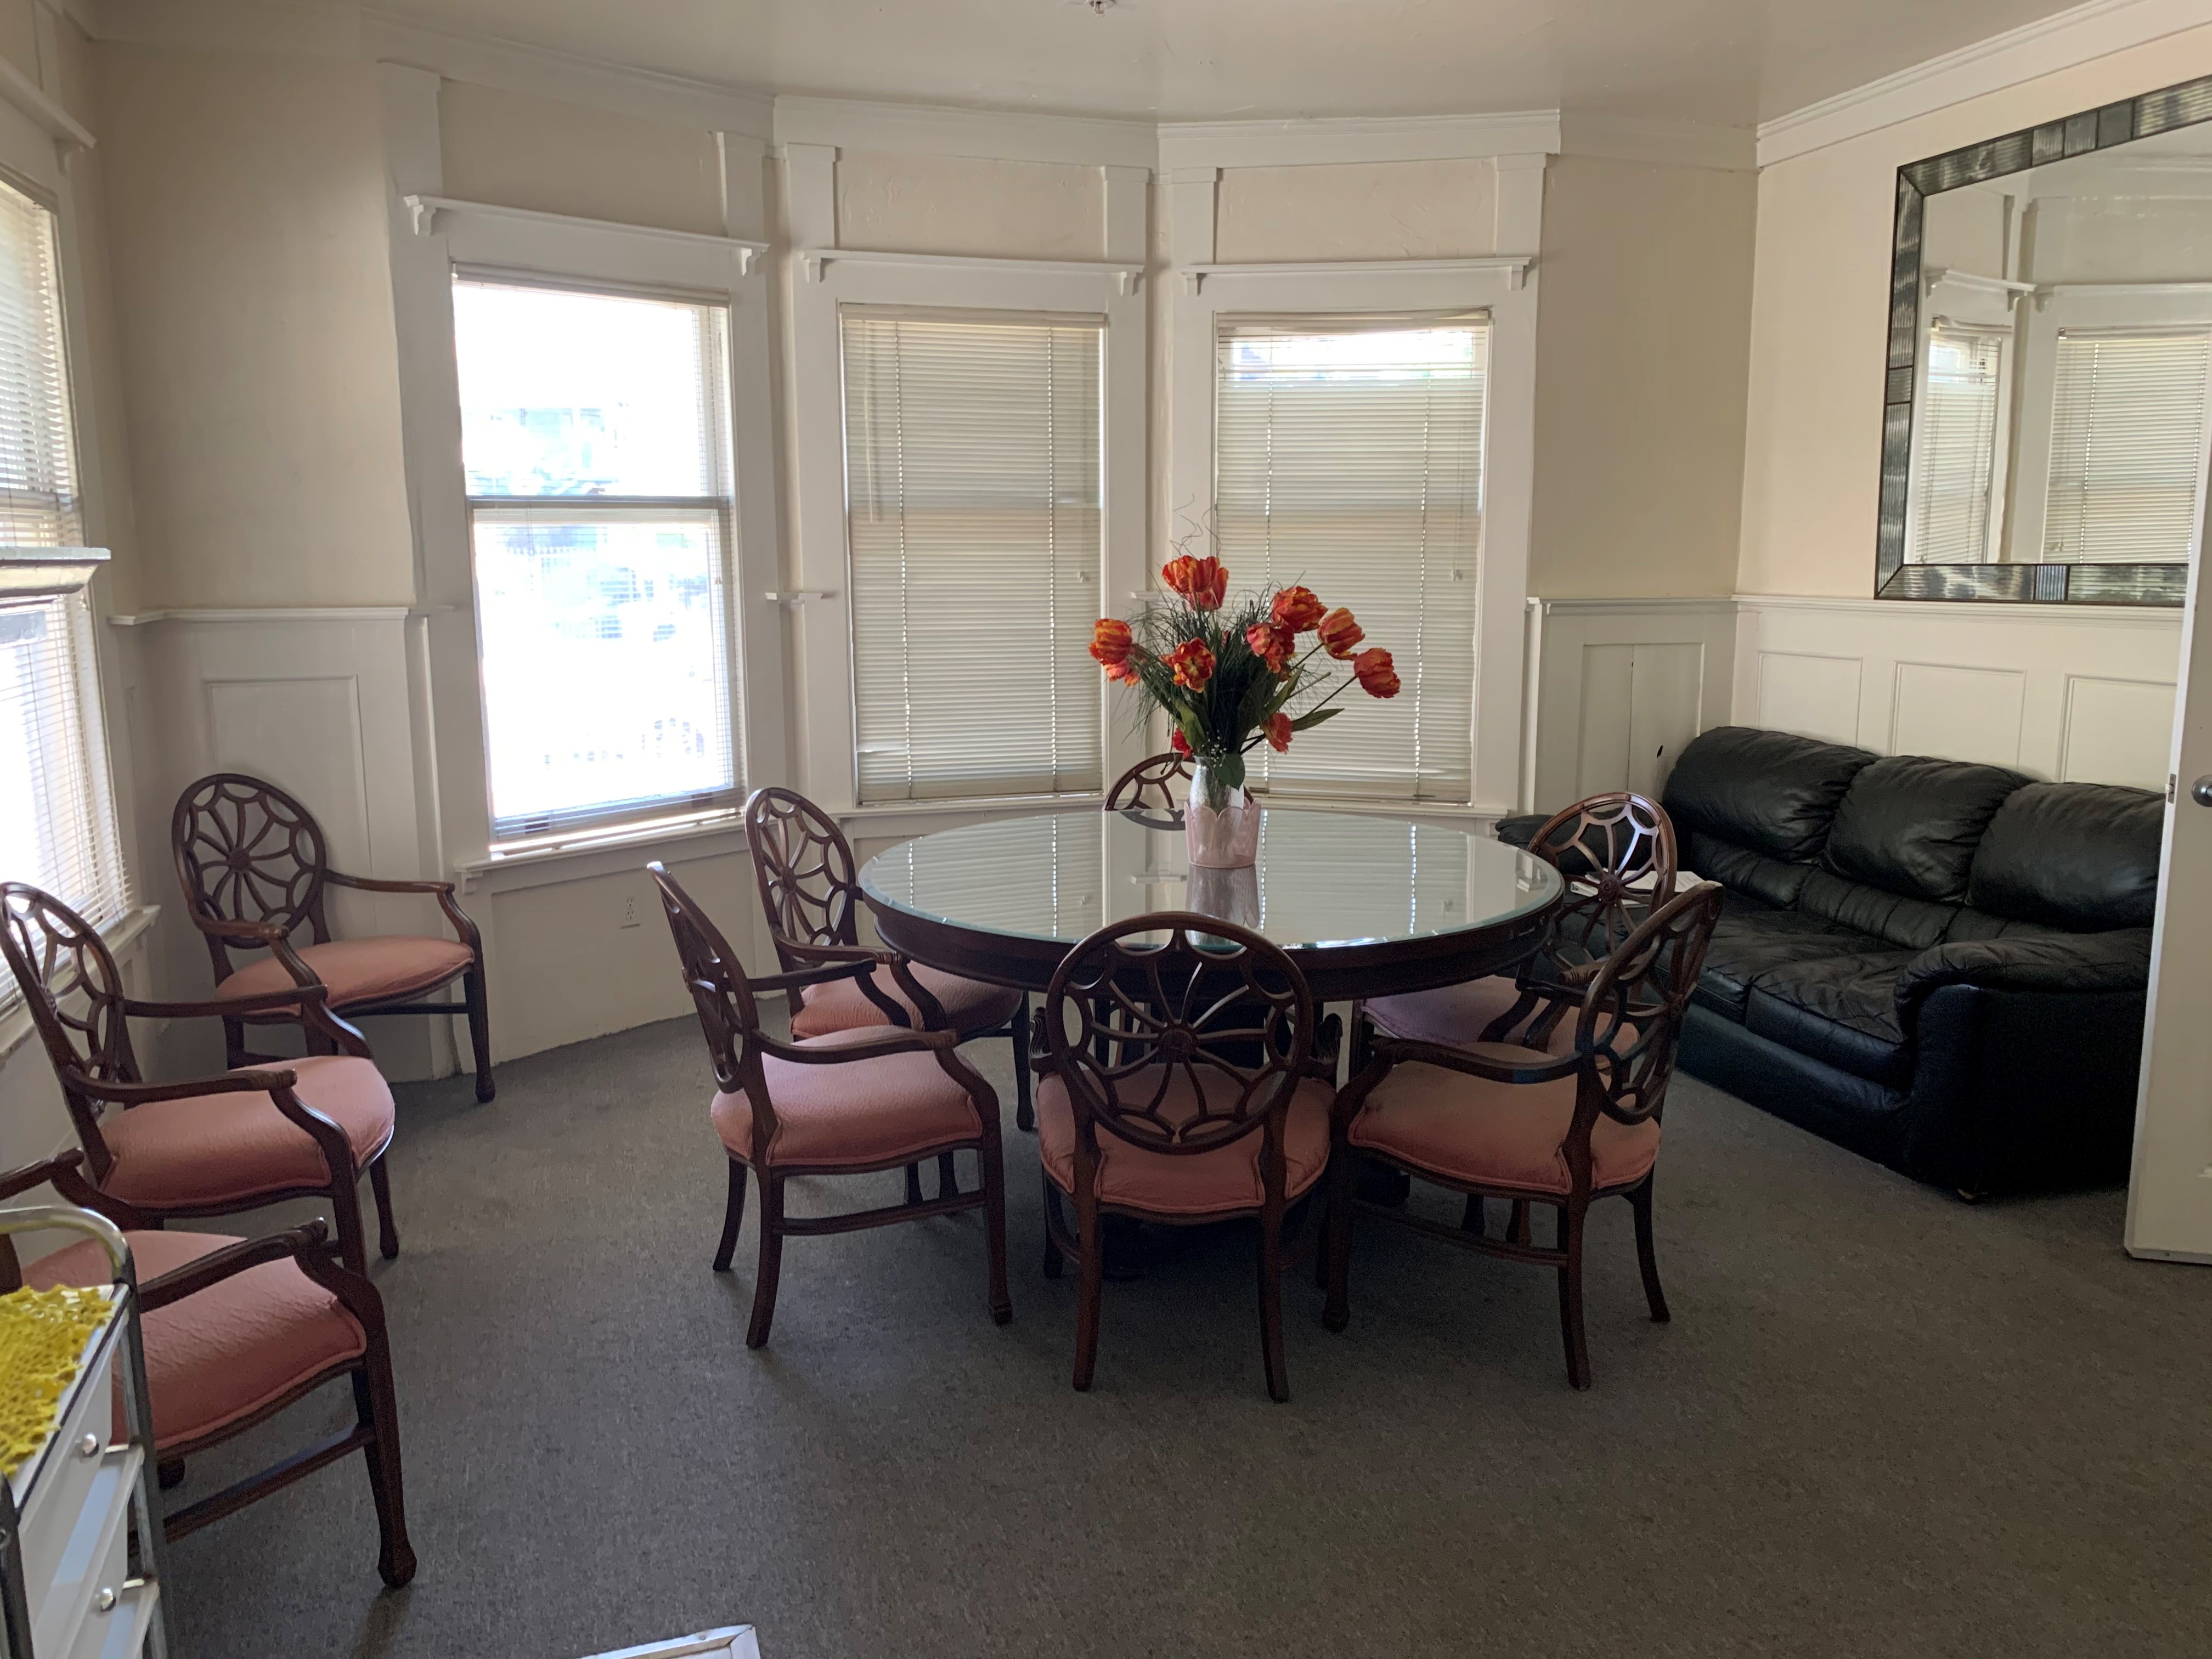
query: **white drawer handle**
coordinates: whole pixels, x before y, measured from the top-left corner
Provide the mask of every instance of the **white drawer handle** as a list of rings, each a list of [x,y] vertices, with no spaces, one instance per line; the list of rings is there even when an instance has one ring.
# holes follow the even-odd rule
[[[117,1592],[112,1587],[102,1587],[98,1592],[95,1600],[96,1611],[103,1613],[112,1610],[118,1600]]]
[[[103,1443],[100,1437],[93,1432],[86,1432],[77,1443],[76,1449],[81,1456],[89,1458],[98,1455]]]

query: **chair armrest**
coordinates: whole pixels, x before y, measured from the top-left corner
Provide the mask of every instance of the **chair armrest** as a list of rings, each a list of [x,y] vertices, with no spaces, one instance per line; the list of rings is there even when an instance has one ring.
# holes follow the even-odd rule
[[[457,905],[453,882],[436,879],[393,879],[357,876],[326,870],[324,879],[334,885],[363,891],[397,894],[419,894],[434,896],[459,941],[475,951],[481,951],[480,933],[471,917]]]
[[[1895,986],[1894,1000],[1902,1024],[1911,1030],[1920,1006],[1936,988],[1963,983],[1991,991],[2088,993],[2147,991],[2150,962],[2150,931],[2143,927],[2091,933],[2022,936],[1982,941],[1960,941],[1931,947],[1912,960]]]
[[[0,1200],[13,1199],[27,1191],[52,1182],[65,1170],[82,1164],[83,1154],[80,1150],[70,1149],[52,1158],[4,1172],[0,1172]]]
[[[763,1035],[750,1038],[763,1054],[799,1064],[815,1065],[836,1064],[909,1052],[951,1051],[958,1046],[959,1036],[951,1030],[892,1028],[868,1039],[813,1048],[786,1043]]]
[[[159,1276],[139,1287],[141,1311],[150,1312],[177,1303],[224,1279],[269,1262],[290,1258],[304,1259],[319,1254],[327,1232],[324,1223],[318,1218],[283,1232],[232,1243]]]
[[[879,967],[886,969],[902,991],[912,1000],[926,1030],[942,1030],[950,1024],[939,1001],[912,974],[910,963],[898,952],[884,948],[854,945],[826,945],[779,939],[780,948],[790,955],[825,963],[856,963],[869,969]],[[909,1013],[881,990],[870,972],[857,981],[863,994],[894,1025],[908,1026]]]
[[[1504,1084],[1528,1084],[1548,1081],[1575,1075],[1581,1066],[1580,1056],[1573,1054],[1534,1063],[1517,1058],[1521,1051],[1505,1052],[1511,1045],[1480,1043],[1462,1048],[1377,1036],[1373,1046],[1374,1057],[1396,1064],[1422,1062]]]
[[[226,999],[191,1001],[168,1001],[125,998],[121,1004],[124,1012],[131,1017],[178,1018],[228,1017],[291,1010],[307,1003],[320,1004],[327,1000],[328,988],[317,978],[289,988]]]
[[[864,960],[841,963],[824,963],[813,967],[772,975],[748,976],[748,982],[754,992],[786,991],[847,978],[857,977],[870,971],[872,964]]]
[[[156,1084],[131,1083],[98,1079],[79,1072],[72,1073],[68,1082],[73,1091],[128,1107],[169,1100],[233,1092],[272,1093],[278,1090],[289,1090],[295,1080],[295,1073],[289,1069],[255,1070],[224,1073],[202,1078]]]

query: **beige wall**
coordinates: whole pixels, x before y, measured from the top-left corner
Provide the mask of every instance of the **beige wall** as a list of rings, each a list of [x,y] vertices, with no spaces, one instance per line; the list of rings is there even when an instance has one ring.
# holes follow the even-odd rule
[[[1540,268],[1534,498],[1530,593],[1547,598],[1727,594],[1735,582],[1743,456],[1747,343],[1743,321],[1750,300],[1755,187],[1752,175],[1562,155],[1548,165]]]
[[[1216,258],[1224,263],[1454,258],[1495,253],[1496,169],[1487,160],[1450,161],[1225,169],[1221,176],[1217,210]]]
[[[1759,176],[1756,268],[1752,315],[1749,406],[1738,586],[1748,592],[1864,597],[1873,592],[1889,250],[1895,169],[1901,164],[2212,71],[2212,26],[2051,75],[1766,167]]]
[[[712,234],[723,234],[719,150],[713,134],[490,88],[447,80],[440,87],[439,112],[445,192],[454,198]]]
[[[957,156],[896,155],[852,150],[840,155],[837,168],[837,228],[840,245],[858,249],[995,257],[1096,260],[1103,257],[1103,192],[1098,168],[1073,165],[997,161]]]
[[[406,604],[413,598],[411,542],[402,455],[376,71],[371,65],[100,45],[103,157],[135,504],[146,567],[142,601],[149,605],[252,607]]]

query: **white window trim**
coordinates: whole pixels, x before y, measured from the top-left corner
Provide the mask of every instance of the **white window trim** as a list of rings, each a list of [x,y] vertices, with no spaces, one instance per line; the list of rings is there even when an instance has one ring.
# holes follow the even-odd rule
[[[1147,171],[1142,167],[1103,166],[1102,260],[1096,262],[932,256],[840,248],[836,239],[836,147],[793,143],[782,147],[790,249],[783,275],[789,325],[787,385],[793,447],[793,537],[798,566],[791,604],[801,671],[797,787],[833,815],[851,818],[877,809],[857,809],[844,466],[844,418],[838,310],[842,302],[1103,315],[1101,615],[1111,610],[1110,596],[1143,585],[1146,560],[1147,330],[1144,283]],[[1145,755],[1144,740],[1102,700],[1103,784]],[[945,810],[987,813],[1010,805],[1003,800],[944,802]],[[978,664],[977,709],[1004,691]],[[1036,797],[1036,811],[1075,806],[1096,796]],[[900,816],[914,810],[906,803],[887,803]]]
[[[1214,261],[1218,167],[1182,168],[1168,174],[1166,213],[1174,264],[1185,279],[1166,300],[1173,313],[1170,332],[1170,428],[1169,510],[1178,528],[1209,508],[1214,494],[1213,414],[1216,319],[1220,313],[1486,309],[1491,319],[1483,547],[1477,575],[1476,673],[1469,804],[1409,803],[1405,809],[1423,817],[1496,818],[1517,811],[1522,739],[1523,661],[1533,499],[1537,301],[1544,154],[1499,155],[1494,243],[1500,255],[1464,259],[1233,265]],[[1301,795],[1299,804],[1381,810],[1373,799],[1334,802]]]
[[[2041,562],[2047,511],[2056,381],[2057,335],[2063,331],[2168,326],[2212,326],[2212,282],[2055,285],[2038,288],[2022,320],[2018,351],[2016,434],[2017,460],[2012,476],[2002,556],[2009,562]],[[2207,443],[2212,447],[2212,420],[2207,420]],[[2199,516],[2206,505],[2200,489]]]
[[[768,596],[780,587],[770,289],[763,270],[763,197],[761,141],[721,134],[726,235],[714,236],[456,200],[444,195],[436,107],[438,76],[426,71],[382,64],[391,178],[392,258],[404,446],[414,532],[417,602],[424,622],[415,673],[423,685],[436,774],[442,868],[477,872],[493,861],[471,544],[464,476],[451,288],[456,265],[507,270],[545,279],[660,288],[727,299],[734,497],[726,610],[738,662],[732,736],[742,787],[776,780],[785,773],[783,640],[780,609]],[[603,842],[533,855],[535,864],[599,856]]]
[[[1991,321],[1973,314],[1938,313],[1924,304],[1919,325],[1913,408],[1917,412],[1926,409],[1932,362],[1931,343],[1933,329],[1939,325],[1995,336],[2000,340],[1999,367],[1995,395],[1996,407],[1987,523],[1980,562],[1997,562],[2002,556],[2010,496],[2010,459],[2014,447],[2014,380],[2020,344],[2016,326],[2008,318]],[[1929,435],[1926,423],[1916,418],[1911,436],[1906,491],[1905,560],[1917,563],[1919,523],[1918,495],[1911,483],[1920,476]]]

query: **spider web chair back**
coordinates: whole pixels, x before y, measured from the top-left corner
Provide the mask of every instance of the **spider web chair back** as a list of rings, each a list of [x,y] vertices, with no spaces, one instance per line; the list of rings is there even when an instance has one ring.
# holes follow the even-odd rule
[[[656,863],[647,866],[655,884],[710,1054],[718,1085],[726,1093],[738,1091],[759,1068],[750,1040],[760,1030],[757,1003],[738,958],[716,926],[678,882]],[[764,1102],[765,1091],[756,1091],[752,1098]]]
[[[780,965],[787,973],[811,965],[788,951],[787,944],[857,945],[860,893],[851,847],[836,823],[816,805],[794,791],[770,787],[756,791],[746,803],[745,831],[762,900],[777,948]]]
[[[1042,1022],[1051,1060],[1066,1082],[1081,1139],[1091,1141],[1093,1125],[1145,1150],[1171,1154],[1200,1154],[1224,1146],[1271,1121],[1278,1140],[1290,1100],[1311,1056],[1315,1007],[1304,975],[1282,951],[1257,934],[1213,918],[1181,912],[1125,919],[1091,934],[1063,960],[1048,987]],[[1171,1088],[1178,1073],[1189,1085],[1188,1093]]]
[[[1545,823],[1530,841],[1529,851],[1557,867],[1567,889],[1561,906],[1553,915],[1539,961],[1557,971],[1601,961],[1614,952],[1638,925],[1639,906],[1660,907],[1673,896],[1676,874],[1676,843],[1671,820],[1658,804],[1640,794],[1624,792],[1595,796],[1561,811]]]
[[[100,1082],[137,1083],[141,1079],[124,1007],[126,994],[116,962],[92,924],[51,895],[26,883],[0,883],[0,950],[17,982],[60,1082],[73,1122],[93,1156],[94,1179],[105,1178],[109,1156],[99,1129],[100,1104],[72,1085],[79,1075]]]
[[[209,920],[264,923],[289,934],[305,922],[315,944],[331,937],[324,908],[328,845],[314,817],[301,802],[274,785],[246,775],[222,772],[204,777],[185,788],[172,814],[173,850],[180,882],[194,912]],[[205,937],[219,982],[230,973],[228,942],[211,935]]]
[[[1720,911],[1723,889],[1707,881],[1676,896],[1645,920],[1601,967],[1586,992],[1576,1029],[1577,1052],[1583,1060],[1575,1133],[1587,1156],[1588,1130],[1599,1113],[1631,1127],[1659,1116],[1674,1067],[1686,1008],[1694,991]]]
[[[1190,763],[1185,757],[1171,750],[1146,758],[1127,770],[1109,788],[1103,802],[1103,811],[1154,810],[1172,816],[1179,815],[1182,807],[1172,786],[1190,777]]]

